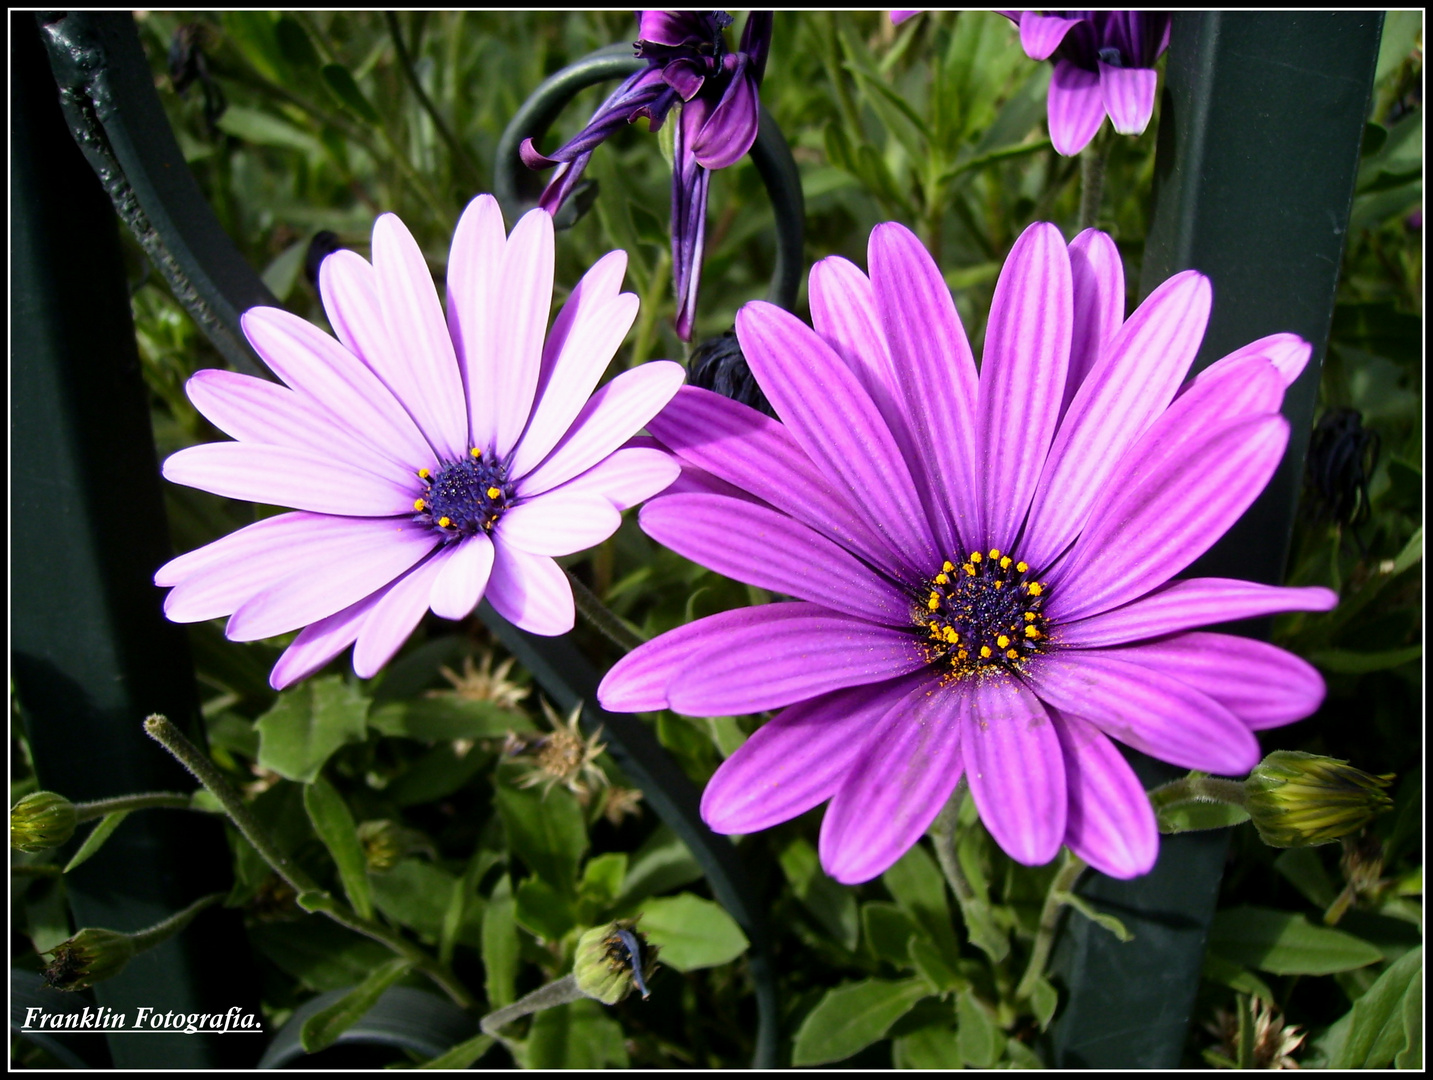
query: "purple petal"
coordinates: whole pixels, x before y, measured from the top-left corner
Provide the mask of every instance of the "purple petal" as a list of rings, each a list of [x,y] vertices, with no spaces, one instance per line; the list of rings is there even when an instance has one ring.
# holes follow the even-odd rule
[[[231,442],[196,445],[172,454],[163,465],[162,474],[172,482],[236,499],[328,514],[366,517],[411,514],[414,491],[383,477],[309,451],[256,444]]]
[[[1147,794],[1134,772],[1108,737],[1087,721],[1071,714],[1057,713],[1053,717],[1062,750],[1069,801],[1065,841],[1074,853],[1097,870],[1114,878],[1127,879],[1149,872],[1158,857],[1159,844],[1157,822]]]
[[[1316,711],[1325,696],[1324,680],[1312,665],[1288,652],[1264,642],[1227,634],[1209,633],[1185,633],[1166,640],[1131,646],[1117,653],[1123,659],[1160,670],[1201,691],[1231,711],[1252,730],[1262,730],[1301,720]]]
[[[776,511],[749,502],[712,495],[672,495],[648,504],[641,513],[641,527],[652,539],[707,568],[738,581],[813,602],[854,617],[889,626],[910,626],[911,599],[846,551],[808,527]]]
[[[910,18],[921,13],[921,10],[891,10],[888,14],[893,25],[899,25]]]
[[[893,396],[897,381],[885,337],[881,329],[872,283],[854,263],[840,256],[829,256],[813,264],[809,277],[809,293],[813,328],[838,354],[879,407],[894,435],[897,422],[905,428],[904,414],[895,403]]]
[[[433,550],[433,536],[426,530],[418,529],[407,521],[368,521],[354,528],[325,527],[324,561],[317,563],[312,560],[312,548],[300,549],[293,560],[286,560],[270,584],[254,593],[236,608],[226,627],[226,636],[235,641],[252,641],[288,632],[328,617],[388,584]]]
[[[480,195],[469,203],[459,221],[452,240],[446,277],[448,327],[460,365],[467,400],[469,437],[473,445],[486,449],[493,444],[495,399],[493,394],[496,329],[500,318],[497,297],[507,239],[501,211],[492,195]]]
[[[1099,76],[1101,95],[1105,109],[1115,130],[1124,135],[1138,135],[1144,132],[1152,116],[1157,84],[1157,73],[1153,68],[1133,67],[1116,67],[1099,60]]]
[[[353,669],[360,678],[369,678],[378,673],[405,642],[428,609],[434,582],[442,572],[447,561],[454,556],[454,547],[447,547],[391,584],[369,613],[360,629],[353,655]]]
[[[248,600],[293,576],[325,576],[336,560],[388,545],[407,552],[407,566],[419,560],[437,541],[427,530],[391,519],[351,518],[294,512],[264,519],[170,562],[156,574],[156,584],[175,586],[165,599],[165,615],[175,622],[195,622],[230,615]]]
[[[738,50],[750,58],[750,76],[758,87],[763,78],[774,25],[774,11],[750,11],[744,26]]]
[[[621,524],[621,515],[611,502],[599,494],[579,491],[550,491],[521,502],[505,511],[495,528],[496,533],[505,544],[530,554],[554,557],[572,554],[596,545],[611,536]]]
[[[372,451],[322,412],[311,408],[297,393],[278,383],[219,369],[199,370],[184,387],[192,403],[214,425],[239,441],[298,449],[323,457],[333,457],[406,488],[413,479],[413,472]]]
[[[719,29],[710,13],[694,11],[641,11],[639,15],[639,30],[638,37],[641,41],[668,46],[678,46],[688,43],[688,39],[694,39],[698,42],[708,42]]]
[[[690,143],[689,150],[700,165],[709,170],[724,168],[734,164],[749,151],[757,136],[759,119],[759,99],[756,85],[747,72],[748,60],[744,55],[738,55],[735,69],[730,76],[730,81],[720,101]],[[691,102],[684,108],[692,108]]]
[[[910,677],[840,690],[788,707],[762,726],[717,769],[705,788],[701,802],[702,817],[714,831],[725,834],[750,834],[795,817],[830,798],[848,776],[852,764],[860,757],[880,719],[912,689],[912,681],[923,677]]]
[[[680,58],[667,62],[661,69],[663,80],[685,101],[689,101],[699,93],[707,78],[707,69],[704,63],[688,58]]]
[[[514,228],[508,240],[496,289],[497,320],[494,337],[493,365],[476,391],[490,397],[494,450],[500,458],[508,457],[529,420],[541,367],[544,341],[551,307],[554,266],[554,238],[552,218],[547,211],[539,209],[527,212]]]
[[[436,467],[437,456],[406,410],[368,367],[334,339],[302,319],[278,308],[250,308],[240,319],[246,337],[270,369],[316,409],[324,411],[343,428],[361,434],[365,445],[396,463],[414,470]]]
[[[387,586],[337,613],[306,627],[280,657],[268,679],[274,690],[282,690],[296,682],[315,673],[355,641],[370,612],[388,592]]]
[[[1059,626],[1054,639],[1061,646],[1086,647],[1117,645],[1198,627],[1288,611],[1331,611],[1339,601],[1336,593],[1322,587],[1284,588],[1235,579],[1198,578],[1173,583],[1121,607]]]
[[[1033,11],[1025,11],[1019,21],[1021,44],[1028,57],[1033,60],[1045,60],[1060,46],[1070,29],[1084,20],[1080,18],[1068,18],[1050,15],[1043,15]]]
[[[1085,718],[1108,735],[1144,753],[1177,766],[1224,775],[1241,775],[1253,768],[1260,758],[1259,745],[1249,728],[1217,701],[1162,671],[1121,659],[1120,652],[1100,650],[1068,650],[1048,655],[1026,668],[1026,675],[1039,697],[1064,713]]]
[[[1052,143],[1057,152],[1066,156],[1073,156],[1085,148],[1097,132],[1105,116],[1105,110],[1098,74],[1084,69],[1067,60],[1059,60],[1055,65],[1050,84],[1047,102],[1048,122]]]
[[[677,480],[682,468],[675,458],[662,449],[629,446],[615,452],[576,478],[552,490],[551,495],[566,493],[601,496],[621,512],[661,492]]]
[[[903,572],[903,564],[880,535],[874,532],[865,516],[856,513],[843,494],[834,491],[827,477],[811,462],[786,426],[748,407],[701,388],[684,385],[662,411],[648,423],[649,430],[685,462],[750,493],[852,550],[880,569],[898,578]]]
[[[736,322],[738,339],[752,371],[770,401],[808,456],[846,487],[852,500],[887,537],[890,545],[913,568],[935,567],[941,562],[912,479],[893,438],[872,401],[832,349],[807,326],[775,305],[753,300],[738,311]]]
[[[1019,863],[1042,866],[1056,855],[1066,833],[1068,800],[1061,744],[1049,715],[1034,692],[1015,679],[987,679],[964,685],[960,743],[970,789],[983,823],[1003,850]]]
[[[729,638],[751,632],[758,633],[771,622],[792,615],[804,618],[812,606],[781,603],[722,612],[676,628],[640,646],[617,662],[607,673],[598,688],[598,699],[605,709],[616,712],[649,712],[669,707],[667,691],[673,675],[692,658],[724,649]]]
[[[464,408],[463,388],[453,344],[429,268],[415,240],[396,214],[383,214],[375,222],[372,239],[373,264],[378,284],[378,300],[390,341],[398,346],[389,358],[394,379],[402,382],[401,401],[416,421],[432,446],[450,460],[460,460],[468,451],[468,420]]]
[[[1250,417],[1216,427],[1202,439],[1199,428],[1157,424],[1129,453],[1108,481],[1108,492],[1091,513],[1091,523],[1062,564],[1069,568],[1051,595],[1047,613],[1057,624],[1108,610],[1144,595],[1179,572],[1210,547],[1243,513],[1271,479],[1288,443],[1289,425],[1280,415]]]
[[[509,463],[509,475],[523,476],[537,466],[561,439],[588,400],[634,320],[640,303],[633,293],[618,293],[626,266],[626,252],[613,251],[594,265],[577,285],[555,321],[544,349],[541,373],[532,416]]]
[[[973,356],[949,292],[938,267],[917,237],[901,224],[884,223],[873,229],[867,249],[875,300],[907,426],[918,449],[925,480],[945,493],[928,515],[936,522],[937,540],[946,555],[965,547],[960,538],[974,535],[978,525],[978,492],[976,486],[975,413],[977,397],[977,378]]]
[[[558,636],[572,630],[575,622],[575,609],[570,585],[563,570],[550,557],[528,554],[499,541],[495,546],[495,564],[485,597],[496,611],[519,628],[544,636]]]
[[[674,395],[686,375],[681,365],[668,361],[652,361],[618,375],[589,399],[558,446],[540,466],[517,481],[517,493],[524,498],[531,498],[583,473],[615,450],[651,420]]]
[[[692,338],[704,251],[706,210],[711,173],[700,164],[689,148],[703,117],[701,97],[684,106],[675,130],[671,212],[673,287],[677,298],[676,329],[680,340],[688,341]]]
[[[1312,353],[1312,346],[1298,335],[1290,333],[1277,333],[1259,339],[1234,351],[1202,370],[1191,382],[1196,383],[1218,376],[1224,368],[1251,356],[1263,357],[1275,367],[1284,388],[1290,386],[1304,369]]]
[[[787,705],[836,689],[890,679],[924,667],[928,659],[910,633],[877,626],[800,601],[763,605],[767,618],[753,627],[728,633],[708,654],[690,658],[674,674],[667,692],[673,710],[692,716],[739,715]]]
[[[1119,330],[1123,322],[1126,298],[1122,260],[1113,239],[1107,234],[1095,229],[1086,229],[1071,242],[1068,249],[1071,267],[1074,319],[1069,367],[1062,404],[1062,415],[1097,362],[1103,349]]]
[[[934,679],[920,679],[916,687],[897,703],[859,741],[863,754],[848,768],[845,779],[836,790],[822,823],[819,844],[822,866],[831,877],[846,885],[860,884],[882,874],[919,840],[951,795],[962,773],[961,691],[954,687],[943,687]]]
[[[1020,531],[1056,429],[1067,372],[1073,321],[1073,296],[1069,256],[1059,228],[1047,223],[1034,223],[1023,232],[1005,262],[995,289],[984,346],[977,405],[977,446],[993,448],[976,480],[981,494],[981,524],[974,537],[962,530],[972,547],[1010,549]]]
[[[486,535],[476,534],[449,546],[452,553],[433,583],[429,604],[434,613],[443,618],[457,620],[465,618],[477,607],[489,580],[494,561],[494,544]]]
[[[1022,557],[1033,566],[1046,567],[1077,535],[1131,446],[1165,412],[1202,340],[1212,298],[1208,278],[1188,270],[1162,283],[1122,326],[1071,403],[1052,447],[1030,510],[1030,526],[1020,548]]]

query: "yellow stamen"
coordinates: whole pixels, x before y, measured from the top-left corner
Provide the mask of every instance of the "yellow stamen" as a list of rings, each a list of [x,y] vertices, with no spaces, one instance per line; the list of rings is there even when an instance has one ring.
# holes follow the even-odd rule
[[[1025,635],[1028,639],[1035,640],[1042,636],[1040,631],[1035,625],[1027,625],[1024,631]]]
[[[1005,583],[1003,580],[995,580],[993,583],[993,587],[996,589],[1001,589]]]
[[[480,448],[472,448],[470,451],[471,456],[475,458],[480,459],[482,455],[482,452]]]
[[[487,496],[490,498],[495,499],[499,497],[502,493],[500,488],[494,486],[487,489]]]
[[[987,659],[991,657],[993,652],[988,645],[981,645],[980,654],[983,659]]]
[[[931,593],[927,602],[928,609],[933,612],[939,609],[940,603],[940,597],[935,593]]]
[[[1012,564],[1012,559],[1007,556],[1000,558],[1000,567],[1004,570],[1008,570]]]
[[[1026,622],[1034,622],[1038,617],[1036,613],[1032,612],[1025,612],[1023,617]]]
[[[954,571],[954,564],[948,560],[943,562],[942,567],[942,571],[948,573]]]
[[[1006,657],[1012,660],[1018,659],[1019,655],[1017,649],[1011,648],[1006,651]]]
[[[438,525],[444,528],[450,527],[452,523],[451,518],[444,516],[439,519]]]
[[[1042,593],[1042,585],[1038,582],[1033,582],[1026,585],[1027,592],[1032,596],[1040,596]]]
[[[424,499],[418,497],[413,504],[415,512],[424,510],[426,504]]]
[[[992,548],[989,552],[989,558],[996,560],[1000,560],[1002,552],[996,548]]]
[[[427,479],[431,474],[429,470],[424,468],[418,470],[417,474],[420,479]]]
[[[977,564],[981,562],[983,557],[980,552],[972,552],[969,558],[969,562]]]
[[[955,644],[959,642],[959,633],[952,627],[944,627],[944,638],[948,643]]]
[[[1011,645],[1011,640],[1007,635],[1001,634],[996,639],[998,646],[1003,649],[1007,648]]]
[[[1028,564],[1023,561],[1016,563],[1016,568],[1019,573],[1026,573],[1029,569]]]
[[[962,564],[962,569],[970,576],[974,576],[976,573],[976,567],[970,563]]]
[[[949,580],[947,574],[943,572],[937,575],[934,579],[935,583],[941,585],[948,584]]]

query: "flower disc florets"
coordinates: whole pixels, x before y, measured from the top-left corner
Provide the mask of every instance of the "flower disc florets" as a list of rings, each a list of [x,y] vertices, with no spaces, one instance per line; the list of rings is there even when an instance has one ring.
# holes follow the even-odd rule
[[[427,469],[419,470],[417,475],[423,486],[422,494],[414,501],[415,522],[433,528],[444,535],[446,543],[481,532],[490,533],[515,495],[502,463],[475,447],[467,460],[441,464],[436,476]]]
[[[927,634],[923,646],[932,662],[946,661],[953,679],[979,677],[996,672],[1018,672],[1025,658],[1043,651],[1048,638],[1048,623],[1042,612],[1047,593],[1045,583],[1035,580],[1029,565],[993,547],[987,553],[973,552],[958,566],[947,559],[913,609],[913,622]]]

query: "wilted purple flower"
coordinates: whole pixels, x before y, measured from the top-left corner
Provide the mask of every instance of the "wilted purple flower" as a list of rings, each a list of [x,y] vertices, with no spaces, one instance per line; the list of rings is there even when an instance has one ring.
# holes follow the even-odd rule
[[[286,386],[218,369],[198,372],[185,388],[201,414],[239,441],[192,446],[167,458],[163,471],[168,480],[238,499],[294,508],[174,559],[156,572],[156,585],[172,586],[164,610],[173,621],[190,622],[230,615],[226,636],[246,642],[304,628],[276,664],[270,682],[279,689],[314,672],[355,641],[354,669],[363,678],[378,672],[429,609],[448,619],[463,619],[485,595],[499,613],[530,632],[555,636],[572,628],[575,612],[569,583],[554,559],[607,539],[620,523],[620,511],[667,486],[678,470],[658,449],[621,446],[671,398],[684,376],[679,364],[658,360],[624,373],[592,392],[636,315],[638,298],[620,291],[626,253],[614,250],[588,270],[547,333],[554,267],[553,223],[547,211],[533,210],[507,236],[497,202],[481,194],[466,209],[454,235],[448,265],[446,318],[421,250],[398,217],[386,213],[374,224],[371,265],[354,252],[339,250],[322,261],[319,286],[337,341],[304,320],[277,308],[252,308],[242,317],[246,338]]]
[[[1207,324],[1211,286],[1193,270],[1172,277],[1123,321],[1124,274],[1112,239],[1089,229],[1067,247],[1056,226],[1033,224],[1016,243],[997,283],[979,373],[940,270],[909,229],[880,224],[869,241],[870,278],[839,256],[817,263],[809,279],[813,329],[771,304],[750,302],[736,316],[741,348],[781,422],[711,393],[687,386],[647,428],[683,462],[683,479],[642,510],[643,530],[677,552],[724,575],[797,599],[720,613],[672,631],[634,650],[608,673],[597,694],[607,709],[715,716],[784,709],[720,766],[703,795],[703,817],[720,833],[753,833],[830,801],[819,838],[823,867],[840,882],[859,883],[884,871],[923,834],[964,774],[991,835],[1018,862],[1044,864],[1063,843],[1101,871],[1124,878],[1148,871],[1157,856],[1157,827],[1147,796],[1111,738],[1183,767],[1241,776],[1260,760],[1255,731],[1308,716],[1325,691],[1308,663],[1266,643],[1192,628],[1281,610],[1328,610],[1337,598],[1322,588],[1279,588],[1230,579],[1173,580],[1241,515],[1273,475],[1288,438],[1280,400],[1311,351],[1295,334],[1275,334],[1238,350],[1180,386]]]
[[[710,170],[731,166],[747,153],[756,139],[759,119],[759,89],[769,48],[773,19],[772,12],[750,12],[737,51],[727,50],[723,30],[734,21],[724,12],[641,12],[636,55],[649,61],[649,68],[626,79],[598,109],[580,133],[549,156],[538,152],[529,138],[520,149],[524,163],[535,169],[558,166],[539,203],[554,214],[571,192],[596,146],[624,124],[646,116],[651,131],[658,130],[673,106],[682,105],[675,137],[671,224],[674,286],[677,298],[676,328],[683,341],[691,340],[700,277]]]
[[[1079,153],[1095,135],[1107,113],[1116,132],[1131,135],[1142,134],[1151,119],[1158,76],[1152,65],[1169,46],[1171,13],[1133,11],[1063,12],[1004,11],[1019,27],[1022,46],[1032,60],[1052,59],[1054,67],[1048,94],[1048,120],[1051,140],[1058,153],[1069,156]]]

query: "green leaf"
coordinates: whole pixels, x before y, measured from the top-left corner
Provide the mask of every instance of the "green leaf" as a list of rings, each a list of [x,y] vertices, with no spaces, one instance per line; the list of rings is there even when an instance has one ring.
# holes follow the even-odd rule
[[[372,710],[368,718],[368,725],[384,735],[408,738],[428,742],[462,739],[502,739],[509,731],[522,732],[536,730],[535,725],[526,714],[502,707],[492,702],[444,696],[440,697],[424,697],[402,702],[389,702]]]
[[[827,992],[803,1022],[795,1037],[792,1059],[793,1066],[817,1065],[843,1060],[883,1038],[892,1025],[918,1002],[929,995],[929,989],[921,979],[898,981],[867,980],[839,987]]]
[[[603,909],[611,906],[621,892],[622,884],[626,876],[628,857],[624,851],[602,854],[590,860],[585,867],[579,889],[582,899]]]
[[[595,1000],[586,999],[539,1012],[534,1018],[522,1055],[524,1067],[530,1069],[581,1069],[628,1068],[630,1064],[622,1029]]]
[[[910,944],[919,932],[917,926],[898,905],[883,901],[873,901],[860,905],[860,911],[863,937],[869,952],[878,960],[883,960],[903,970],[912,967]]]
[[[989,1068],[997,1061],[1003,1042],[1003,1036],[988,1008],[971,993],[959,995],[956,1007],[958,1026],[958,1043],[960,1055],[969,1066],[976,1068]]]
[[[1383,957],[1377,947],[1344,932],[1310,924],[1303,915],[1251,906],[1240,906],[1217,913],[1211,929],[1209,949],[1223,958],[1248,967],[1277,974],[1299,974],[1320,975],[1352,970],[1377,962]]]
[[[1317,908],[1326,910],[1335,900],[1338,890],[1329,875],[1316,848],[1311,847],[1285,848],[1274,861],[1274,868]]]
[[[490,1007],[496,1009],[512,1004],[516,999],[515,985],[519,962],[519,942],[515,919],[515,908],[510,877],[505,873],[493,889],[483,914],[481,936],[481,952],[485,977],[485,991]]]
[[[330,756],[346,742],[363,741],[368,700],[358,687],[349,685],[338,675],[308,681],[295,689],[281,693],[274,706],[260,717],[256,724],[260,740],[258,764],[288,779],[308,783],[314,779]]]
[[[1098,911],[1085,898],[1073,893],[1065,893],[1062,898],[1064,902],[1085,917],[1110,932],[1122,943],[1127,943],[1133,940],[1133,935],[1118,918]]]
[[[957,1033],[952,1023],[930,1025],[896,1037],[893,1041],[892,1056],[894,1066],[898,1069],[951,1070],[963,1068],[964,1062],[959,1053]]]
[[[1058,1006],[1059,996],[1054,986],[1044,976],[1040,976],[1034,981],[1030,998],[1031,1008],[1042,1032],[1046,1030]]]
[[[371,1009],[383,992],[405,975],[411,967],[411,961],[396,957],[374,971],[348,994],[332,1005],[316,1013],[304,1022],[301,1032],[301,1042],[307,1053],[315,1053],[330,1046],[349,1028],[359,1020]]]
[[[455,887],[462,879],[428,860],[410,857],[402,859],[384,873],[369,875],[367,879],[375,905],[390,921],[413,930],[426,940],[435,941],[441,937]],[[475,901],[467,905],[457,933],[457,940],[474,945],[481,943],[481,908]]]
[[[1386,970],[1354,1005],[1343,1043],[1330,1062],[1330,1068],[1385,1068],[1407,1049],[1413,1049],[1421,1061],[1421,1022],[1414,1030],[1407,1024],[1405,1010],[1411,1007],[1415,1020],[1421,1005],[1421,946],[1406,954]],[[1409,1003],[1410,995],[1418,999]]]
[[[235,44],[242,56],[269,81],[276,84],[282,84],[283,56],[277,44],[274,27],[273,13],[255,10],[224,12],[221,17],[226,37]]]
[[[1191,802],[1185,802],[1162,807],[1157,810],[1159,832],[1166,834],[1175,834],[1185,832],[1230,827],[1249,820],[1251,814],[1243,808],[1232,804]]]
[[[559,941],[578,924],[578,915],[572,898],[560,892],[540,878],[530,877],[522,880],[516,890],[515,920],[538,937],[549,942]]]
[[[1245,968],[1208,951],[1204,959],[1202,975],[1205,979],[1223,984],[1238,992],[1254,996],[1272,1004],[1277,1001],[1272,991],[1263,980]]]
[[[313,70],[319,68],[320,58],[303,26],[295,19],[289,16],[281,16],[274,25],[274,35],[281,53],[288,64],[300,70]]]
[[[1417,44],[1418,37],[1423,25],[1422,13],[1418,9],[1386,11],[1375,75],[1375,84],[1391,75],[1407,60]]]
[[[320,775],[304,789],[305,808],[316,832],[333,858],[346,894],[355,911],[364,919],[372,919],[373,908],[369,887],[366,856],[356,831],[356,825],[342,796]]]
[[[918,974],[927,981],[933,992],[940,993],[968,991],[971,986],[970,980],[957,970],[932,942],[920,935],[914,935],[909,938],[908,947],[910,958]]]
[[[958,961],[959,949],[952,926],[952,915],[947,901],[945,880],[934,859],[924,845],[916,844],[882,875],[881,881],[896,902],[924,934],[930,938],[952,962]]]
[[[573,795],[563,787],[553,787],[544,795],[536,789],[520,789],[503,784],[497,788],[496,797],[499,810],[508,830],[510,850],[519,856],[528,867],[549,885],[566,897],[575,897],[577,869],[589,843],[584,816]]]
[[[494,1038],[485,1034],[480,1034],[461,1043],[441,1055],[415,1067],[420,1069],[447,1070],[468,1069],[478,1061],[495,1042]]]
[[[854,891],[830,879],[821,868],[817,851],[808,841],[798,837],[779,854],[779,862],[786,877],[799,901],[831,936],[850,952],[856,948],[859,940],[859,920]]]
[[[263,282],[280,301],[286,301],[289,297],[300,273],[304,266],[310,242],[306,239],[291,244],[265,268],[261,275]]]
[[[125,819],[131,811],[125,810],[105,815],[89,834],[80,847],[64,868],[63,873],[68,873],[86,861],[98,851]]]
[[[251,943],[281,970],[312,990],[327,991],[355,986],[393,956],[391,951],[378,943],[359,936],[326,918],[307,917],[297,921],[257,923],[247,931]]]
[[[687,892],[675,896],[648,900],[642,906],[640,929],[652,944],[661,947],[660,961],[678,971],[684,972],[723,964],[733,960],[747,949],[749,942],[739,926],[719,904]]]
[[[275,147],[313,155],[322,153],[321,143],[312,134],[270,113],[231,104],[215,122],[220,130],[245,142],[256,145]]]
[[[1327,671],[1338,674],[1362,674],[1395,668],[1419,659],[1423,653],[1421,643],[1399,648],[1369,652],[1365,652],[1342,649],[1327,649],[1314,652],[1307,657],[1310,662]]]
[[[379,115],[361,91],[349,70],[341,64],[334,63],[325,65],[321,70],[321,76],[326,87],[339,103],[369,124],[377,125],[380,121]]]
[[[472,747],[463,752],[451,742],[443,742],[421,757],[391,783],[385,791],[386,796],[400,807],[429,803],[458,791],[476,774],[486,768],[493,760],[494,755]]]
[[[621,906],[688,884],[701,878],[703,870],[683,841],[665,825],[658,827],[636,852],[629,859],[627,872],[617,904]]]

